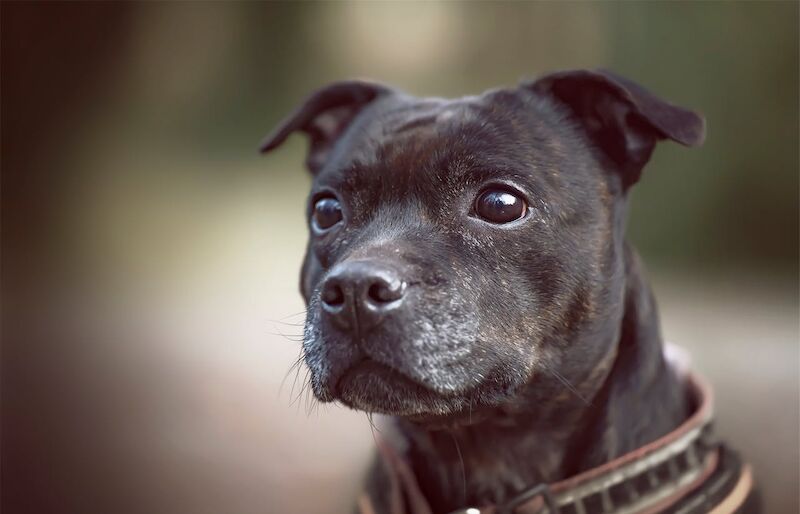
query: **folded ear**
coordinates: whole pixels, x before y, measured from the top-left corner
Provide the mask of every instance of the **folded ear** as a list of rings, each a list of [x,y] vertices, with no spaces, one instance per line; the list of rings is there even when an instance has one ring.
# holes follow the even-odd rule
[[[310,145],[306,164],[311,173],[316,173],[321,167],[332,146],[359,112],[367,105],[379,96],[387,93],[391,90],[383,85],[362,81],[344,81],[334,83],[315,92],[306,99],[301,106],[279,124],[269,136],[262,142],[261,152],[266,153],[281,145],[292,132],[300,130],[307,133],[310,139]]]
[[[553,73],[525,85],[540,94],[548,96],[569,108],[594,142],[621,170],[626,188],[638,181],[643,167],[649,160],[657,140],[670,139],[686,146],[696,146],[703,143],[705,132],[705,121],[700,115],[673,105],[659,98],[635,83],[606,71],[575,70]]]

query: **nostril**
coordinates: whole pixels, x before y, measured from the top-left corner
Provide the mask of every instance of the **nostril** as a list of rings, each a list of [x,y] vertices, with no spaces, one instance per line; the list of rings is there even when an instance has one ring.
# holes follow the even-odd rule
[[[333,307],[337,307],[343,305],[344,301],[344,293],[341,287],[337,284],[329,284],[323,290],[321,298],[322,302],[328,305]]]
[[[405,283],[398,281],[392,284],[382,281],[374,283],[369,287],[367,294],[371,300],[377,303],[387,303],[395,301],[402,297],[405,287]]]

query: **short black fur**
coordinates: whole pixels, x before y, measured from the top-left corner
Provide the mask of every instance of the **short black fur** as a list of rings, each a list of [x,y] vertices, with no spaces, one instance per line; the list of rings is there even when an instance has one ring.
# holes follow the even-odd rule
[[[435,512],[501,501],[535,482],[555,481],[597,465],[665,434],[686,418],[688,407],[683,386],[664,361],[655,303],[635,253],[625,241],[626,198],[658,140],[668,138],[690,146],[703,142],[703,118],[658,99],[634,83],[605,72],[576,71],[551,74],[531,83],[457,99],[419,99],[384,86],[363,82],[341,82],[317,92],[264,142],[264,150],[274,149],[295,129],[312,134],[308,166],[314,177],[308,215],[318,194],[332,195],[341,202],[344,220],[325,232],[311,234],[300,283],[308,308],[303,347],[314,393],[320,401],[338,401],[357,410],[390,415],[412,467]],[[476,217],[473,200],[487,188],[507,189],[524,197],[529,210],[523,219],[499,226]],[[402,303],[372,307],[359,288],[363,280],[403,286]],[[346,298],[344,314],[320,298],[334,279]],[[367,480],[377,499],[386,488],[379,464]]]

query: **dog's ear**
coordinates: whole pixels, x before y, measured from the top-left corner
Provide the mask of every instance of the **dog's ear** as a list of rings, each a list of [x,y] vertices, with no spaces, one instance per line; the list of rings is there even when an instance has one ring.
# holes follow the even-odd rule
[[[360,111],[377,97],[390,92],[389,88],[379,84],[362,81],[345,81],[334,83],[311,94],[294,112],[281,122],[261,144],[261,153],[268,152],[279,146],[294,131],[300,130],[309,134],[310,144],[306,164],[310,172],[315,173],[320,169],[333,145]]]
[[[524,85],[539,94],[548,96],[568,107],[596,145],[620,168],[626,188],[638,181],[643,167],[649,159],[657,141],[663,139],[670,139],[686,146],[696,146],[703,143],[705,132],[705,121],[700,115],[673,105],[657,97],[639,85],[606,71],[575,70],[552,73]]]

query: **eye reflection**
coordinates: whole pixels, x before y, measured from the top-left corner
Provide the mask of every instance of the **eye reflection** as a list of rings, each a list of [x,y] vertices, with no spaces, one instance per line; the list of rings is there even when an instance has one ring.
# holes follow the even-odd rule
[[[340,203],[335,197],[323,197],[316,201],[312,215],[312,221],[316,229],[322,231],[326,230],[330,228],[341,221],[343,217]]]
[[[511,222],[520,219],[525,216],[527,209],[526,202],[518,196],[506,190],[494,189],[485,191],[478,196],[475,203],[475,211],[479,217],[492,223],[503,224]]]

